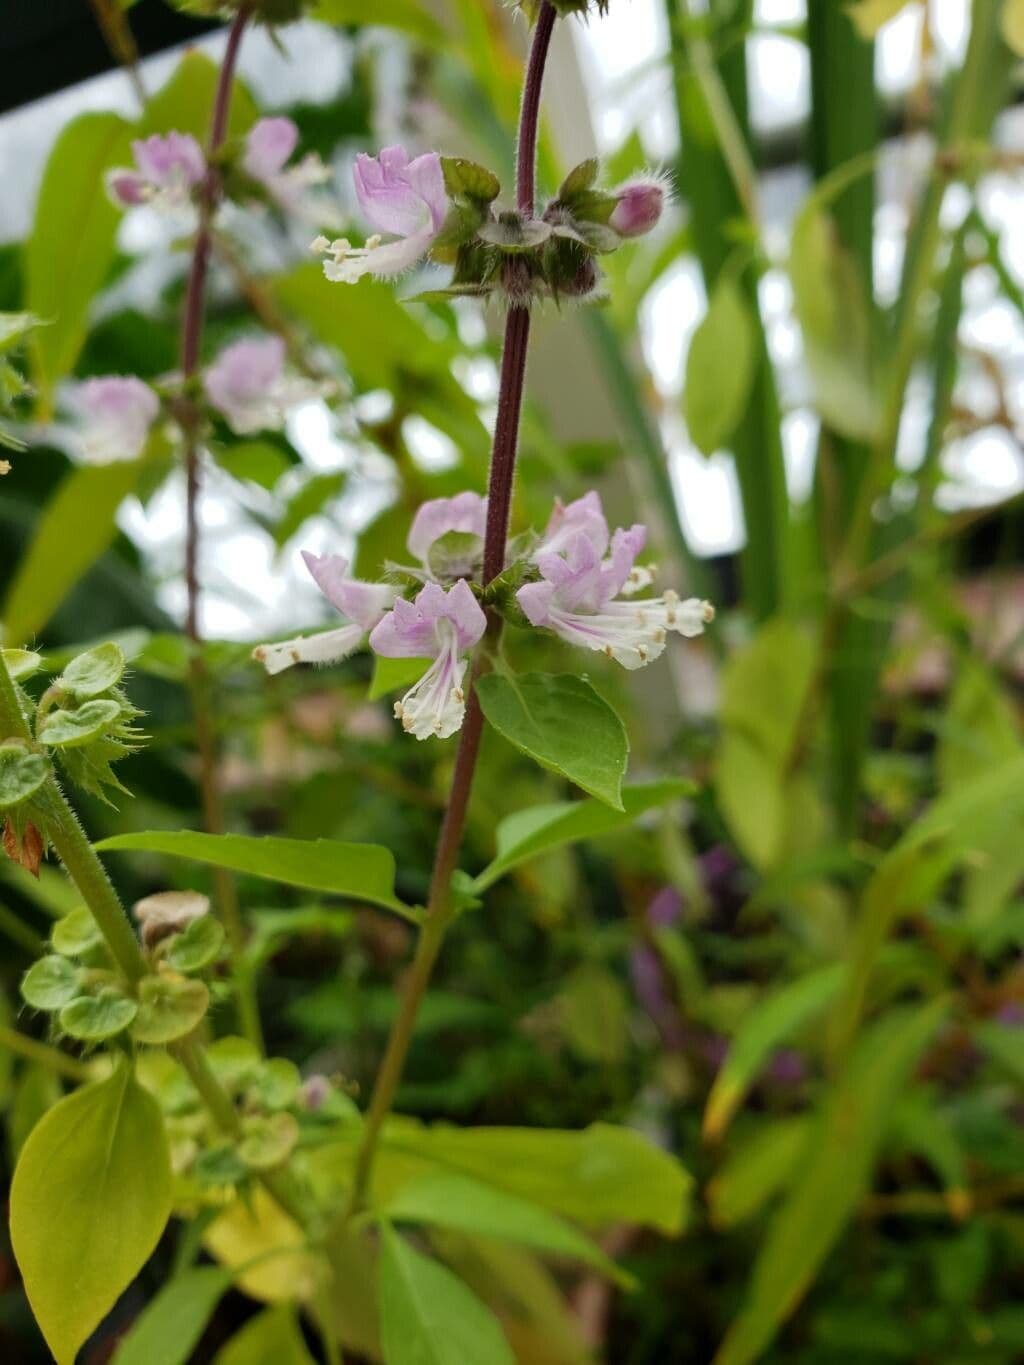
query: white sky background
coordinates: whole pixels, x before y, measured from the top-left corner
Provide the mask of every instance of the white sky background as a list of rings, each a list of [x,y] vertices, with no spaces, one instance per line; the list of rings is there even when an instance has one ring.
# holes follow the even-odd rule
[[[213,472],[202,508],[207,542],[205,631],[210,634],[249,637],[307,627],[325,618],[320,598],[299,568],[296,544],[276,558],[264,535],[242,524],[235,509],[238,485]],[[600,150],[611,151],[637,126],[653,163],[673,155],[674,127],[664,16],[660,0],[618,0],[605,19],[574,28]],[[27,229],[39,174],[49,148],[66,121],[88,108],[135,112],[131,90],[116,72],[0,119],[0,172],[6,192],[0,204],[0,240],[22,236]],[[251,34],[244,45],[241,67],[261,103],[273,109],[296,99],[327,99],[336,92],[350,61],[346,41],[306,23],[286,30],[284,58],[261,33]],[[711,555],[734,549],[743,541],[742,515],[730,456],[706,460],[690,448],[681,416],[667,418],[664,433],[685,528],[697,551]],[[353,489],[327,517],[308,524],[301,538],[305,549],[338,548],[339,520],[350,535],[388,499],[387,462],[364,459],[320,406],[295,414],[289,431],[309,463],[321,469],[358,468]],[[683,260],[649,294],[640,323],[646,357],[668,412],[676,415],[686,350],[705,303],[696,263]],[[786,409],[783,431],[791,492],[801,498],[809,489],[817,429],[801,386],[799,335],[790,317],[789,281],[779,268],[763,281],[762,303]],[[768,131],[806,118],[810,101],[808,53],[799,42],[764,31],[749,43],[752,121],[759,130]],[[1020,455],[1003,431],[982,430],[949,452],[944,499],[950,506],[1005,496],[1024,487]],[[182,490],[173,483],[147,507],[129,506],[124,527],[146,549],[162,582],[161,599],[175,613],[183,606],[178,572],[183,534]],[[1024,328],[1012,307],[996,298],[995,282],[979,270],[973,274],[963,337],[994,351],[1012,375],[1024,371]],[[923,14],[915,6],[884,28],[877,44],[876,70],[879,87],[888,94],[905,89],[915,73]],[[1001,230],[1010,267],[1024,280],[1024,200],[1019,182],[992,175],[981,195],[990,222]],[[767,247],[780,262],[784,259],[786,216],[796,206],[800,187],[792,172],[780,172],[763,186]],[[878,281],[883,296],[892,289],[898,273],[905,213],[895,198],[879,208]],[[968,0],[932,0],[942,56],[958,61],[965,41]],[[894,148],[880,179],[897,196],[920,161],[920,148]],[[757,21],[764,28],[797,22],[804,16],[804,0],[756,0]],[[167,53],[144,63],[147,85],[157,89],[178,59]],[[921,422],[909,408],[901,443],[908,464],[916,458]],[[428,430],[408,433],[425,464],[445,457]],[[1002,131],[1019,147],[1024,141],[1024,118],[1010,116]],[[493,393],[494,376],[476,367],[471,377],[476,393]],[[964,207],[954,201],[945,205],[954,223]],[[223,41],[219,36],[203,44],[216,50]]]

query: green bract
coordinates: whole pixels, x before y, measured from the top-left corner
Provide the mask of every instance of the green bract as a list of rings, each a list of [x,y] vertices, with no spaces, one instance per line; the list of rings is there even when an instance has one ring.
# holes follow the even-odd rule
[[[121,708],[118,702],[111,699],[96,699],[85,703],[75,711],[60,709],[49,712],[44,719],[38,734],[39,740],[50,747],[63,748],[72,748],[86,745],[101,736],[117,723],[121,714]]]
[[[60,1028],[72,1037],[87,1042],[102,1042],[122,1032],[132,1023],[138,1010],[138,1004],[113,987],[104,987],[95,995],[79,996],[60,1010],[59,1019]]]
[[[0,811],[17,806],[34,796],[44,785],[50,774],[50,765],[43,755],[29,750],[23,745],[18,743],[0,744]]]
[[[209,992],[203,983],[170,973],[144,977],[138,986],[138,1012],[132,1027],[132,1036],[139,1042],[149,1044],[166,1044],[190,1034],[202,1019],[209,1005]]]
[[[77,656],[67,665],[56,685],[81,700],[94,698],[116,686],[122,680],[127,662],[118,644],[107,642]]]
[[[165,941],[166,947],[162,957],[164,963],[179,972],[190,973],[201,971],[215,961],[224,946],[224,931],[218,920],[208,914],[189,923],[182,932],[173,935]]]
[[[21,981],[21,993],[27,1004],[36,1009],[52,1012],[60,1009],[79,995],[80,972],[64,957],[51,955],[38,960],[27,972]]]
[[[51,933],[51,942],[56,952],[66,957],[77,957],[85,954],[102,942],[102,934],[90,911],[83,906],[72,911],[57,921]]]

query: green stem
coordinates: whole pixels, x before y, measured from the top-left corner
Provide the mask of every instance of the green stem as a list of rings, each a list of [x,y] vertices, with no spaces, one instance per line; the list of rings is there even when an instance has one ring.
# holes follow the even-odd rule
[[[72,1081],[82,1083],[89,1079],[89,1070],[82,1063],[59,1050],[45,1043],[27,1036],[7,1026],[0,1026],[0,1047],[43,1066]]]

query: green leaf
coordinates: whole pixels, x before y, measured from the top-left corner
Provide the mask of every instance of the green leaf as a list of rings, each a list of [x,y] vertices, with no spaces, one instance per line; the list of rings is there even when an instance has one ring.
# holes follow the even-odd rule
[[[75,957],[83,955],[102,941],[102,934],[91,913],[86,907],[79,907],[72,910],[57,921],[51,932],[51,942],[56,952],[66,957]]]
[[[32,651],[21,649],[3,649],[0,653],[3,657],[3,663],[12,679],[16,681],[29,676],[36,672],[42,665],[42,658],[39,654]]]
[[[845,986],[830,1019],[830,1044],[834,1053],[843,1050],[853,1036],[877,960],[889,934],[904,915],[916,908],[923,908],[953,870],[979,846],[985,847],[995,821],[1024,820],[1024,755],[1015,755],[990,772],[962,784],[933,803],[879,863],[863,892],[861,908],[848,952],[849,964]]]
[[[592,1266],[621,1284],[628,1285],[631,1281],[591,1240],[543,1208],[482,1182],[455,1173],[439,1172],[426,1175],[403,1185],[378,1213],[387,1221],[418,1223],[516,1242],[553,1255],[568,1257]]]
[[[824,1259],[869,1188],[876,1157],[899,1098],[921,1054],[940,1023],[946,1008],[941,1000],[915,1009],[892,1012],[862,1037],[847,1069],[827,1094],[808,1141],[797,1182],[773,1222],[759,1252],[745,1304],[715,1358],[715,1365],[753,1365],[808,1289]]]
[[[184,1037],[195,1029],[204,1017],[209,1005],[209,991],[203,983],[167,973],[142,978],[138,991],[138,1012],[131,1029],[132,1037],[143,1044],[163,1045]]]
[[[838,992],[843,980],[844,964],[834,964],[811,973],[770,993],[746,1013],[712,1086],[704,1113],[703,1134],[708,1141],[721,1137],[763,1066],[773,1051],[824,1009]]]
[[[290,885],[345,896],[387,908],[411,920],[418,920],[415,912],[395,898],[394,891],[395,860],[391,850],[376,845],[325,840],[310,841],[276,837],[253,837],[237,835],[213,835],[183,831],[153,831],[115,836],[97,845],[100,851],[144,851],[191,860]]]
[[[463,197],[490,204],[499,194],[501,186],[496,176],[486,168],[464,158],[441,157],[446,191],[452,198]]]
[[[50,324],[32,334],[30,353],[43,414],[49,416],[55,384],[72,371],[84,341],[90,303],[100,288],[113,259],[119,214],[102,189],[105,171],[130,160],[129,140],[132,125],[113,113],[85,113],[67,125],[49,155],[37,200],[33,227],[25,246],[26,302],[28,309]],[[79,529],[87,525],[87,515],[80,509]]]
[[[259,1171],[271,1169],[284,1163],[294,1149],[299,1137],[298,1122],[291,1113],[279,1112],[266,1117],[258,1116],[246,1121],[245,1134],[238,1147],[238,1154],[248,1168]]]
[[[57,1011],[78,996],[80,991],[79,982],[80,973],[65,957],[49,955],[34,963],[27,971],[21,982],[21,994],[27,1004],[33,1008],[48,1012]]]
[[[202,146],[206,141],[219,77],[219,64],[204,53],[193,49],[186,52],[168,80],[147,102],[141,121],[141,136],[174,131],[192,134]],[[234,138],[243,136],[259,118],[259,111],[245,85],[237,79],[233,82],[229,105],[228,136]]]
[[[138,1011],[138,1005],[113,987],[104,987],[95,995],[79,996],[61,1009],[59,1016],[60,1029],[78,1040],[92,1043],[101,1042],[122,1032],[131,1024]]]
[[[479,894],[515,866],[566,844],[594,838],[622,829],[648,811],[673,801],[692,796],[696,791],[695,785],[684,779],[666,779],[625,788],[622,792],[622,811],[617,811],[595,799],[547,804],[518,811],[501,821],[496,832],[497,856],[473,882],[473,892]]]
[[[735,1149],[707,1187],[707,1199],[712,1221],[716,1228],[729,1229],[759,1212],[763,1206],[787,1185],[798,1168],[797,1164],[807,1147],[810,1120],[801,1116],[774,1121],[770,1126],[757,1128],[753,1137]]]
[[[789,271],[793,287],[795,311],[803,333],[805,358],[812,382],[818,411],[834,430],[853,439],[869,441],[877,436],[881,420],[881,405],[873,373],[871,328],[864,288],[855,260],[838,240],[833,223],[812,197],[795,220],[792,234]]]
[[[222,1347],[214,1359],[214,1365],[315,1365],[307,1349],[293,1309],[286,1304],[263,1310],[254,1317]]]
[[[383,1229],[379,1284],[380,1326],[384,1365],[487,1365],[514,1365],[515,1357],[496,1318],[449,1269],[415,1251],[391,1229]]]
[[[214,451],[218,464],[236,479],[250,481],[269,491],[273,490],[279,480],[293,465],[279,447],[266,440],[251,440],[232,444],[227,447],[219,447]]]
[[[847,10],[861,37],[867,40],[873,39],[879,31],[909,4],[911,0],[857,0],[857,3],[848,5]]]
[[[597,964],[584,963],[569,974],[557,999],[563,1032],[570,1047],[585,1062],[615,1065],[623,1062],[628,1045],[628,1006],[623,988],[618,979],[605,968]]]
[[[79,1090],[56,1105],[36,1125],[23,1148],[12,1182],[10,1227],[13,1247],[32,1309],[58,1365],[73,1365],[76,1353],[146,1262],[165,1228],[171,1209],[171,1170],[162,1117],[154,1100],[136,1083],[129,1068],[122,1064],[108,1080]]]
[[[169,1281],[148,1304],[120,1343],[113,1359],[114,1365],[187,1365],[217,1305],[232,1283],[232,1272],[215,1266],[202,1266],[185,1270]]]
[[[315,0],[309,16],[330,24],[389,27],[408,33],[419,41],[432,46],[439,45],[446,41],[445,31],[417,0],[374,0],[372,8],[368,8],[364,0]]]
[[[215,961],[221,952],[225,937],[223,928],[219,921],[210,914],[206,914],[188,924],[184,930],[167,940],[167,948],[161,960],[174,970],[186,973],[201,971]]]
[[[126,660],[120,646],[112,642],[106,642],[78,655],[67,665],[58,681],[59,686],[81,700],[98,697],[120,682],[126,669]]]
[[[479,679],[475,687],[486,719],[507,740],[543,766],[563,776],[618,811],[624,809],[620,790],[628,759],[629,741],[619,716],[584,679],[571,675],[554,675],[534,673],[508,678],[493,673]]]
[[[779,619],[764,625],[747,645],[731,654],[722,677],[721,722],[723,731],[715,766],[716,795],[731,832],[745,854],[759,867],[772,867],[784,852],[795,809],[791,758],[807,691],[813,675],[814,647],[808,636],[791,622]]]
[[[593,157],[583,161],[573,168],[562,182],[558,192],[558,199],[564,202],[569,201],[591,189],[596,182],[600,171],[600,159]]]
[[[67,595],[111,543],[116,532],[115,515],[123,499],[131,492],[140,478],[142,462],[135,461],[96,467],[82,467],[71,472],[48,502],[36,524],[32,541],[18,563],[3,605],[4,638],[11,642],[23,641],[41,631]]]
[[[1006,43],[1014,54],[1019,57],[1024,57],[1024,0],[1003,0],[1003,4],[1000,19],[1001,32]]]
[[[374,654],[374,667],[367,699],[374,701],[398,691],[405,691],[427,671],[432,661],[428,659],[402,658],[391,658]]]
[[[747,305],[734,279],[723,272],[710,298],[707,312],[693,335],[687,355],[684,394],[684,415],[690,439],[705,455],[710,456],[725,445],[739,424],[746,410],[757,361],[755,334]]]
[[[40,324],[40,319],[30,312],[0,312],[0,355],[9,350],[23,340],[34,328]]]
[[[1024,1034],[1019,1028],[1006,1026],[994,1021],[985,1021],[974,1028],[973,1035],[996,1063],[1000,1065],[1019,1085],[1024,1085]]]
[[[88,744],[110,729],[120,719],[121,705],[112,699],[97,699],[86,703],[74,711],[60,709],[48,712],[39,731],[39,740],[50,747],[73,748]]]
[[[495,1127],[457,1129],[444,1126],[427,1127],[408,1120],[393,1120],[385,1130],[384,1147],[434,1162],[448,1170],[457,1170],[590,1227],[619,1222],[648,1226],[668,1235],[676,1235],[683,1227],[692,1180],[674,1158],[636,1131],[598,1122],[581,1131]]]
[[[10,809],[29,799],[44,786],[50,774],[50,766],[44,755],[29,750],[18,744],[1,744],[0,749],[0,810]]]

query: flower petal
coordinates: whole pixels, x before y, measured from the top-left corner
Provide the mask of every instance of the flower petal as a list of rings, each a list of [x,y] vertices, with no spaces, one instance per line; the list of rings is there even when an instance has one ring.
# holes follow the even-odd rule
[[[363,628],[356,624],[349,624],[340,628],[310,636],[298,637],[285,641],[259,645],[253,651],[253,658],[264,666],[269,674],[276,674],[298,663],[328,664],[342,660],[357,648],[365,636]]]

